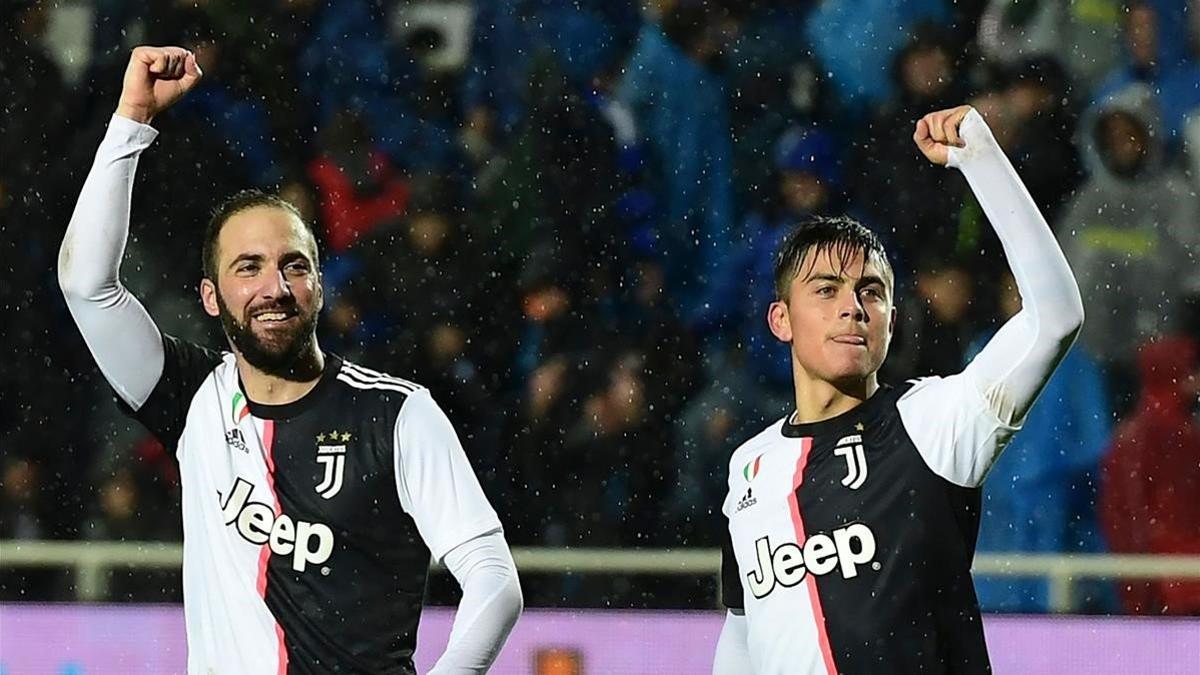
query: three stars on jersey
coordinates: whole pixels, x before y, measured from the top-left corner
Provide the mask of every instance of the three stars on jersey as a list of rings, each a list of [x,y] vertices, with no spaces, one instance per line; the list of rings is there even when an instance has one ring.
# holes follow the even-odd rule
[[[330,499],[340,492],[343,482],[345,461],[347,450],[346,444],[352,439],[352,433],[334,431],[328,434],[320,433],[316,436],[317,450],[317,462],[323,466],[324,472],[322,480],[316,487],[317,493],[325,499]],[[332,443],[326,445],[326,438]]]

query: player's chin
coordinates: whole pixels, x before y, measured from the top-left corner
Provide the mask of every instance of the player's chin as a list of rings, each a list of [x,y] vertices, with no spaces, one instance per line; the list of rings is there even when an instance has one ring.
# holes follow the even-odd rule
[[[834,355],[830,360],[828,371],[830,381],[850,381],[863,379],[879,369],[879,361],[867,349],[860,352],[848,354],[844,353]]]

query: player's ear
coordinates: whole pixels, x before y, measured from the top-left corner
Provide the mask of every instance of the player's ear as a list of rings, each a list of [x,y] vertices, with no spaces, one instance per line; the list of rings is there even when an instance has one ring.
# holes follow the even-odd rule
[[[220,315],[219,306],[217,302],[217,290],[215,285],[209,278],[203,278],[200,283],[200,293],[202,304],[206,313],[212,317],[217,317]]]
[[[767,318],[768,325],[773,335],[782,342],[790,343],[793,337],[790,322],[789,308],[785,302],[781,301],[775,301],[768,307]]]
[[[324,306],[324,293],[323,276],[320,271],[319,266],[317,269],[316,286],[315,290],[317,296],[315,308],[315,314],[320,314]]]

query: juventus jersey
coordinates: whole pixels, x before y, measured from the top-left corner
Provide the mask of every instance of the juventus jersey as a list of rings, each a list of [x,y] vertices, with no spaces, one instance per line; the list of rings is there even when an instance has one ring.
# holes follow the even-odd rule
[[[1015,430],[999,421],[980,394],[961,376],[918,380],[898,388],[884,387],[852,411],[822,422],[797,425],[782,419],[736,449],[729,463],[728,493],[722,508],[730,523],[723,558],[723,602],[728,608],[745,610],[750,657],[756,673],[982,673],[990,671],[976,597],[969,572],[977,537],[982,475]]]
[[[220,354],[164,335],[165,364],[161,378],[147,401],[132,414],[175,451],[181,471],[184,542],[184,594],[190,673],[412,673],[416,634],[431,554],[438,559],[461,542],[501,528],[447,419],[425,388],[327,355],[324,373],[310,394],[287,405],[259,405],[244,397],[233,354]]]

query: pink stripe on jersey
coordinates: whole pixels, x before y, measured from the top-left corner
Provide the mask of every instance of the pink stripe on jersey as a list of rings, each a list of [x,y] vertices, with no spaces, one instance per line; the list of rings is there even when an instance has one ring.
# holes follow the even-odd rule
[[[274,480],[275,465],[273,460],[274,428],[275,424],[274,420],[264,420],[263,440],[264,454],[267,469],[266,480],[268,489],[272,496],[274,503],[274,513],[277,518],[281,513],[281,506],[275,489]],[[262,545],[258,566],[257,588],[259,595],[266,601],[267,571],[271,551],[269,543]],[[275,630],[278,642],[278,675],[286,675],[288,658],[284,633],[281,625],[276,622]]]
[[[835,665],[825,624],[825,620],[814,575],[809,572],[805,579],[811,604],[819,645],[828,675],[836,675],[838,671]],[[797,492],[803,481],[803,475],[812,446],[813,438],[804,436],[801,440],[801,450],[796,466],[793,481],[794,487],[789,497],[792,519],[797,543],[802,549],[806,539],[805,530],[801,516]]]

